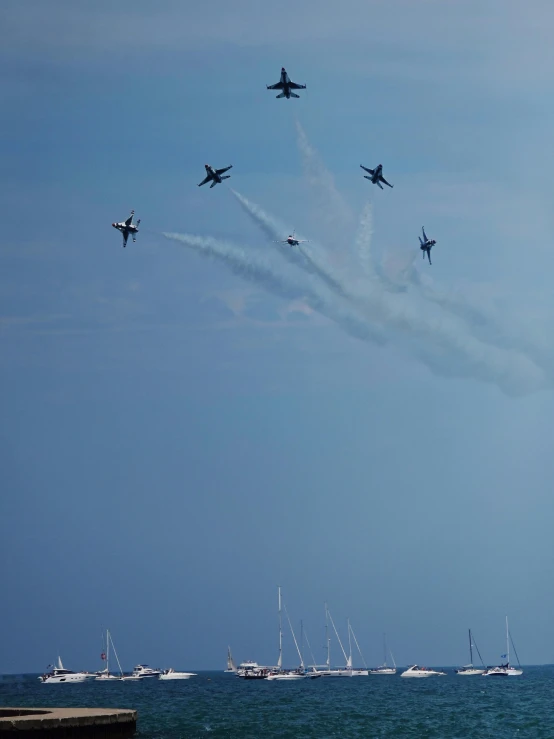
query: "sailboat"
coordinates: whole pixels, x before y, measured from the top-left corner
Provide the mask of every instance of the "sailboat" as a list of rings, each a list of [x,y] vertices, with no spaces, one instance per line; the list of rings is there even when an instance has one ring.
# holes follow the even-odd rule
[[[327,670],[322,674],[327,677],[343,677],[364,676],[368,675],[368,671],[352,667],[352,659],[351,636],[354,636],[357,645],[357,641],[351,627],[348,619],[349,655],[347,656],[341,640],[329,610],[326,603],[326,619],[330,620],[332,626],[344,657],[345,661],[345,668],[330,669],[330,639],[327,640],[327,649],[328,653],[327,662]],[[358,645],[359,652],[361,653]]]
[[[95,680],[100,680],[104,681],[109,680],[119,680],[123,677],[123,673],[109,630],[106,628],[106,651],[102,653],[101,658],[106,661],[106,665],[105,669],[97,673]],[[111,644],[114,653],[120,670],[120,675],[110,674],[109,667],[110,645]]]
[[[278,602],[279,624],[279,656],[276,670],[269,673],[266,679],[271,681],[276,680],[296,680],[305,678],[306,674],[302,656],[285,606],[285,611],[289,625],[300,660],[300,667],[296,670],[282,670],[282,610],[281,587],[278,587]]]
[[[227,664],[227,669],[223,672],[228,673],[235,673],[237,672],[237,668],[232,656],[231,649],[229,645],[228,647]]]
[[[384,656],[383,664],[375,668],[369,670],[369,674],[390,675],[396,674],[396,666],[393,654],[390,652],[391,657],[394,667],[387,666],[387,648],[386,635],[384,632],[383,636]]]
[[[469,641],[470,659],[470,663],[461,668],[456,670],[457,675],[467,676],[480,675],[485,673],[486,669],[480,653],[478,648],[476,644],[475,645],[480,658],[483,665],[483,669],[475,668],[473,664],[473,648],[474,644],[472,636],[471,629],[469,629]]]
[[[483,672],[483,676],[518,676],[522,675],[523,671],[519,662],[519,658],[509,631],[508,618],[506,615],[506,653],[500,657],[506,660],[506,662],[496,667],[488,669]],[[510,642],[512,645],[518,661],[518,668],[515,668],[510,665]]]
[[[349,619],[347,621],[348,628],[349,642],[349,657],[347,663],[347,665],[351,671],[351,676],[367,676],[369,673],[365,659],[362,653]],[[351,637],[353,638],[358,651],[362,661],[365,669],[357,668],[353,668],[352,657],[352,650]]]

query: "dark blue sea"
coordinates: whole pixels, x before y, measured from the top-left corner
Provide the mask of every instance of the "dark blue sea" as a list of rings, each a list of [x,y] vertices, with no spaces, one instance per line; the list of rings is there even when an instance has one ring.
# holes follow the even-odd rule
[[[523,676],[503,679],[457,676],[451,672],[446,676],[423,679],[400,679],[399,675],[307,680],[290,682],[244,681],[232,675],[205,672],[187,681],[165,682],[150,678],[139,682],[84,683],[71,685],[43,685],[33,676],[5,676],[0,679],[0,706],[55,706],[133,708],[138,711],[138,737],[145,739],[177,738],[185,739],[210,738],[254,739],[276,737],[289,739],[337,737],[347,739],[360,737],[438,739],[521,739],[554,738],[554,667],[526,667]]]

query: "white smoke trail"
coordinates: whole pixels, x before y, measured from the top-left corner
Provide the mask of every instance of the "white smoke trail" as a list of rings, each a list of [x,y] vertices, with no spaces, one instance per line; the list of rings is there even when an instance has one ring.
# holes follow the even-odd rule
[[[367,320],[359,317],[353,310],[337,304],[335,300],[327,298],[316,290],[296,283],[276,273],[270,263],[251,254],[241,248],[226,242],[209,237],[200,237],[188,234],[162,233],[165,238],[179,242],[203,255],[219,260],[236,274],[263,287],[275,295],[288,299],[301,299],[317,312],[338,324],[346,333],[360,340],[381,345],[385,342],[384,336],[379,328],[371,325]]]
[[[335,186],[334,178],[326,168],[320,157],[310,144],[300,123],[296,120],[297,142],[301,156],[304,172],[317,197],[318,203],[318,217],[323,226],[334,242],[344,239],[344,234],[350,232],[354,225],[355,221],[354,215],[351,209]]]
[[[371,322],[398,330],[409,336],[417,336],[427,344],[417,352],[433,371],[437,371],[438,364],[437,360],[429,360],[429,344],[440,354],[449,351],[451,361],[456,363],[456,374],[469,376],[497,384],[507,394],[524,394],[544,387],[546,382],[544,372],[528,357],[510,348],[502,348],[480,340],[468,333],[463,324],[446,316],[435,317],[428,314],[425,308],[407,294],[392,293],[383,289],[383,280],[370,280],[363,293],[346,287],[343,280],[337,281],[343,293],[357,307],[364,307],[366,315]],[[297,121],[298,143],[305,170],[310,181],[322,195],[327,219],[330,223],[344,223],[349,220],[343,199],[337,191],[332,177],[310,144],[301,126]],[[371,248],[372,223],[370,207],[365,208],[361,218],[356,241],[357,257],[368,277],[372,277]],[[411,272],[416,271],[412,265]]]
[[[528,357],[511,349],[500,348],[480,340],[467,332],[462,323],[441,313],[437,316],[429,315],[424,306],[413,300],[409,293],[394,294],[375,287],[365,295],[356,297],[360,304],[367,306],[367,316],[371,320],[396,329],[410,336],[416,336],[425,342],[424,347],[432,347],[445,357],[455,369],[455,374],[459,376],[467,376],[494,383],[508,395],[521,395],[541,389],[546,386],[546,379],[543,371]],[[428,355],[424,350],[420,358],[424,358]],[[432,363],[426,362],[431,369],[435,369]]]
[[[342,297],[345,295],[343,287],[323,266],[319,264],[303,246],[293,247],[276,243],[277,249],[281,256],[289,262],[311,274],[319,277],[326,285],[330,289]],[[277,221],[268,214],[259,206],[231,188],[231,191],[245,212],[262,231],[273,243],[281,241],[284,231]]]
[[[488,342],[505,349],[515,349],[529,356],[547,372],[550,377],[554,379],[554,351],[549,340],[546,326],[542,329],[535,324],[528,326],[518,323],[518,316],[510,318],[483,302],[477,302],[460,289],[445,290],[437,287],[431,279],[423,279],[414,268],[409,274],[410,282],[428,302],[435,304],[445,311],[463,320],[467,325],[485,338]]]
[[[373,232],[373,210],[371,202],[368,202],[362,212],[358,229],[355,239],[355,246],[356,254],[361,265],[365,276],[372,279],[375,275],[372,259],[371,249]]]

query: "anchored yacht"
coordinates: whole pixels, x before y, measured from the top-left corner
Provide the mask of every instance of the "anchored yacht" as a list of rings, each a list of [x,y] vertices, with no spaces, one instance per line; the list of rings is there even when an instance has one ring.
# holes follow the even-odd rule
[[[255,661],[246,661],[239,664],[236,673],[237,676],[244,679],[265,679],[269,673],[269,669],[267,667],[261,666]]]
[[[139,677],[143,678],[152,677],[159,677],[161,673],[161,670],[151,668],[147,665],[137,665],[134,669],[132,675],[134,677]]]
[[[106,633],[106,651],[101,653],[101,659],[106,662],[106,667],[97,673],[95,679],[101,681],[112,680],[121,680],[123,673],[109,630],[107,628]],[[109,665],[110,653],[110,644],[115,655],[119,669],[120,674],[118,675],[110,673]]]
[[[60,657],[58,657],[58,666],[51,665],[51,672],[44,674],[38,678],[43,684],[73,683],[84,682],[89,679],[93,679],[96,675],[86,672],[75,672],[64,667]]]
[[[436,671],[429,668],[413,665],[401,674],[401,678],[425,678],[433,676],[442,676],[447,674],[441,671]]]
[[[484,676],[501,677],[516,676],[520,676],[523,674],[515,646],[511,637],[508,624],[508,617],[506,617],[506,653],[500,656],[502,659],[506,659],[506,662],[496,667],[485,670],[482,674]],[[515,668],[510,665],[510,643],[511,643],[518,660],[518,668]]]
[[[237,671],[237,667],[232,656],[231,649],[229,645],[228,647],[227,664],[227,669],[223,672],[228,673],[236,673]]]
[[[479,650],[472,637],[471,629],[469,629],[469,641],[470,659],[470,663],[461,668],[456,670],[456,674],[463,676],[481,675],[485,673],[486,669],[481,656]],[[483,663],[483,669],[475,668],[473,664],[473,648],[474,644],[476,648],[482,663]]]
[[[189,679],[197,675],[196,673],[184,672],[175,671],[172,667],[168,669],[163,671],[159,676],[159,680],[182,680]]]
[[[386,634],[383,634],[384,650],[384,660],[383,664],[375,668],[370,669],[369,672],[370,675],[392,675],[396,674],[396,666],[393,654],[390,652],[391,657],[394,667],[387,666],[387,649]]]

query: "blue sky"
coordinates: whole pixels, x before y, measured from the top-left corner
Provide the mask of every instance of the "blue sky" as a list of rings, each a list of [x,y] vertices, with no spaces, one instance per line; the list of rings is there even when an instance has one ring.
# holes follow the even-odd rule
[[[2,672],[41,671],[59,651],[69,667],[96,667],[101,626],[109,626],[125,667],[141,661],[199,669],[220,668],[229,643],[238,659],[276,660],[276,587],[280,583],[293,622],[302,619],[320,657],[326,600],[338,626],[350,618],[368,662],[379,661],[384,630],[400,663],[458,664],[466,661],[466,629],[471,626],[485,659],[493,664],[503,652],[503,617],[508,612],[521,659],[528,663],[550,662],[554,598],[548,586],[552,564],[551,427],[553,412],[552,183],[552,7],[546,2],[367,1],[280,3],[130,3],[17,2],[7,1],[1,11],[0,205],[1,549],[4,586]],[[310,271],[286,261],[266,233],[274,221],[283,238],[294,228],[311,242],[306,251]],[[278,100],[264,86],[277,81],[281,65],[308,88],[299,100]],[[142,220],[138,241],[124,250],[111,224],[133,209]],[[205,163],[234,166],[228,185],[198,189]],[[394,188],[381,192],[364,180],[359,166],[381,163]],[[422,223],[436,240],[432,268],[420,259],[417,238]],[[241,207],[229,187],[262,209],[266,234]],[[197,246],[164,238],[163,233],[196,235]],[[198,245],[209,243],[217,253],[205,260]],[[284,661],[295,649],[287,636]],[[360,222],[370,212],[371,230]]]

